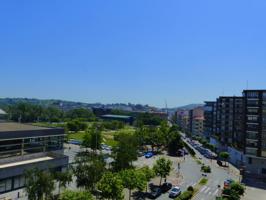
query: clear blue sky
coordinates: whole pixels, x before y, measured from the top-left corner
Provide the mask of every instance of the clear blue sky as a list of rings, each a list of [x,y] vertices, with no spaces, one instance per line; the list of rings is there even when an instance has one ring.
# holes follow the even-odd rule
[[[249,88],[266,88],[266,0],[248,0],[151,0],[52,0],[38,1],[34,0],[2,0],[0,6],[0,97],[22,97],[51,98],[89,102],[115,103],[116,102],[149,104],[162,107],[166,98],[170,107],[193,103],[199,103],[205,100],[212,100],[221,95],[240,95],[242,90],[246,87],[246,81],[249,80]]]

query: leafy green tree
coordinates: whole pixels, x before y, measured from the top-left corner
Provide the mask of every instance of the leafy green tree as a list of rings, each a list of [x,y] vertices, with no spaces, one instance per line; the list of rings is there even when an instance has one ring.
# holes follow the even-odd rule
[[[105,163],[102,155],[98,155],[93,153],[85,152],[78,154],[76,158],[75,159],[76,164],[73,168],[73,172],[76,177],[77,186],[79,187],[83,187],[87,190],[91,191],[95,188],[96,184],[102,177],[106,169],[105,168],[106,164]]]
[[[102,133],[103,127],[99,124],[95,124],[89,129],[90,139],[90,148],[94,150],[100,150],[101,148],[101,144],[103,140]]]
[[[168,149],[168,154],[171,155],[177,155],[178,150],[184,147],[183,140],[182,142],[181,135],[180,136],[179,132],[175,131],[171,131],[170,133],[169,131],[168,141],[168,145],[167,143]]]
[[[115,139],[118,143],[117,145],[113,150],[112,155],[114,159],[113,168],[116,171],[120,171],[124,169],[132,168],[132,162],[136,160],[137,160],[138,154],[137,149],[138,151],[138,143],[137,139],[135,135],[128,134],[123,132],[119,133],[115,138]]]
[[[59,200],[93,200],[93,198],[91,194],[89,192],[85,191],[75,191],[67,190],[63,192],[60,196]]]
[[[61,188],[66,188],[67,185],[72,182],[72,172],[68,170],[69,171],[61,172],[55,172],[53,173],[54,177],[54,178],[59,184],[59,195],[61,192]]]
[[[76,132],[81,131],[85,131],[87,129],[87,125],[86,123],[76,119],[75,120],[67,122],[67,129],[70,131]]]
[[[225,161],[225,165],[227,165],[227,163],[230,157],[230,154],[227,152],[221,152],[219,155],[219,157],[223,159]]]
[[[147,184],[150,180],[156,176],[156,175],[153,169],[151,169],[147,166],[144,167],[139,170],[144,174],[146,181],[146,193],[148,189],[148,188]]]
[[[240,196],[244,195],[245,191],[245,187],[241,184],[236,182],[234,183],[232,183],[231,186],[231,190],[233,190],[237,192]]]
[[[97,187],[101,192],[101,196],[104,198],[115,200],[123,200],[123,182],[120,177],[120,176],[114,173],[108,172],[103,175],[102,179],[98,182]]]
[[[146,179],[145,175],[142,171],[138,171],[134,169],[126,169],[128,170],[124,170],[119,173],[122,181],[123,183],[124,188],[127,188],[129,191],[129,199],[131,199],[131,193],[133,189],[137,189],[142,190],[145,188],[146,183]]]
[[[240,195],[234,190],[228,189],[224,189],[223,194],[223,195],[227,196],[222,199],[229,200],[240,200]]]
[[[165,178],[166,181],[167,175],[168,177],[170,173],[172,168],[172,161],[169,160],[162,157],[163,158],[159,158],[156,162],[153,167],[154,172],[159,176],[160,176],[160,186],[162,182],[162,178]]]
[[[83,108],[77,108],[75,109],[74,109],[67,111],[65,115],[67,119],[75,120],[76,119],[80,119],[82,121],[95,121],[95,116],[91,110]]]
[[[31,200],[41,200],[48,199],[51,197],[52,193],[55,188],[55,182],[53,177],[51,173],[39,170],[40,169],[35,168],[25,172],[26,182],[25,186],[25,190],[28,196],[28,199]]]

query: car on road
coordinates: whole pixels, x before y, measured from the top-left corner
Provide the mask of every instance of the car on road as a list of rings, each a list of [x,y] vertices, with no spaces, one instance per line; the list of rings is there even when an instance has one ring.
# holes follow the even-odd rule
[[[165,193],[172,189],[172,184],[168,182],[164,183],[161,187],[162,194],[163,193]]]
[[[171,190],[169,194],[169,198],[175,198],[179,196],[180,194],[181,196],[181,189],[180,188],[176,186],[177,187],[175,187]]]
[[[71,139],[67,142],[70,144],[77,145],[81,145],[82,143],[82,142],[77,140]]]
[[[224,187],[225,189],[230,188],[231,184],[234,183],[234,180],[230,179],[228,179],[224,181]]]
[[[148,193],[148,198],[151,199],[155,199],[161,196],[162,195],[162,191],[161,191],[160,187],[156,187],[152,188],[150,193]]]
[[[148,152],[144,154],[145,158],[148,158],[146,159],[151,158],[154,156],[154,153],[152,152]]]

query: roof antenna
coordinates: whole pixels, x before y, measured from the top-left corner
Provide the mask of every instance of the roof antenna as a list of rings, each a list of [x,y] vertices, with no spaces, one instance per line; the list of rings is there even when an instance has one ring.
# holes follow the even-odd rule
[[[168,111],[168,107],[167,100],[165,100],[165,106],[167,114],[168,115],[169,114]]]

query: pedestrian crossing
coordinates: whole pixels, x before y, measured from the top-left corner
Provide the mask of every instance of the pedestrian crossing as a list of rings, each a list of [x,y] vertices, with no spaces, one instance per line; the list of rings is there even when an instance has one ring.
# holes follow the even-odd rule
[[[214,200],[217,195],[218,195],[219,191],[219,189],[217,188],[207,186],[203,186],[200,190],[198,194],[192,199],[195,200],[207,200],[206,197],[208,197],[208,199],[212,200],[212,199]]]

